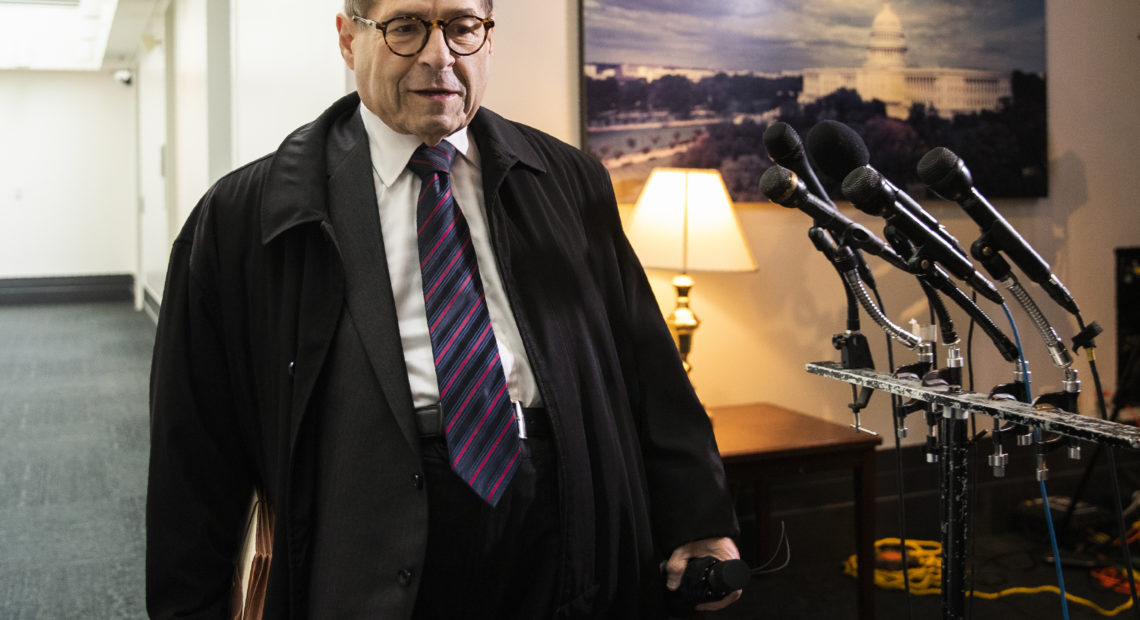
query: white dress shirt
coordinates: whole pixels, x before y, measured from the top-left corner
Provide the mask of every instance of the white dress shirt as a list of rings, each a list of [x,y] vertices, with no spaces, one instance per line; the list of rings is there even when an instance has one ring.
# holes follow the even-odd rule
[[[424,300],[416,230],[416,207],[421,181],[406,165],[422,142],[414,135],[397,133],[362,104],[359,109],[368,138],[382,235],[414,406],[432,405],[440,400]],[[450,176],[455,199],[469,226],[490,317],[511,399],[529,407],[541,406],[541,399],[522,340],[504,289],[490,241],[483,195],[479,153],[464,128],[444,139],[456,148],[457,154],[452,164]]]

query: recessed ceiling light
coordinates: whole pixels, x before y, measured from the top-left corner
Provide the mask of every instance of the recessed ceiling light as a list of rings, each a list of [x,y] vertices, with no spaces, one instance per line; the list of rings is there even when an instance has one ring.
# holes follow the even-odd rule
[[[35,70],[99,70],[102,66],[105,49],[119,0],[0,0],[0,69],[23,68]],[[43,28],[49,23],[56,40],[53,45],[42,45]]]

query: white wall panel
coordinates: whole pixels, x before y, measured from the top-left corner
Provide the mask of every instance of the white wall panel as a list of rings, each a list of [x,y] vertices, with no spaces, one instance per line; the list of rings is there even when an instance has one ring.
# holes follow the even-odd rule
[[[0,278],[133,273],[136,267],[136,213],[135,108],[133,87],[118,82],[107,72],[56,72],[0,71]]]
[[[175,0],[170,3],[173,14],[173,41],[168,47],[168,52],[173,54],[174,77],[173,81],[174,91],[167,94],[173,98],[174,143],[167,147],[174,175],[177,221],[183,222],[209,185],[208,111],[207,70],[207,15],[205,2],[189,0]]]
[[[166,189],[165,151],[167,138],[166,51],[164,21],[160,17],[148,30],[150,45],[140,45],[137,76],[138,100],[139,188],[142,211],[140,221],[141,260],[140,265],[142,283],[156,299],[160,299],[171,242]]]
[[[340,0],[324,0],[284,2],[268,0],[241,0],[232,4],[233,59],[233,141],[235,166],[245,163],[273,151],[288,133],[315,118],[336,99],[345,93],[345,66],[338,50],[335,16],[344,7]]]

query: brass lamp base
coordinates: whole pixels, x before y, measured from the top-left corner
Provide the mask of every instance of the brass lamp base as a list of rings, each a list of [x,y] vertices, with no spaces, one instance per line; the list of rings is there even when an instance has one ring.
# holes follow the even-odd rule
[[[700,324],[700,320],[689,306],[689,292],[693,285],[693,279],[686,274],[678,274],[672,282],[676,292],[676,305],[672,312],[666,318],[679,353],[684,370],[689,373],[692,367],[687,359],[692,347],[693,335]],[[712,413],[706,410],[710,423],[714,422]]]
[[[700,325],[700,320],[689,307],[689,292],[693,285],[693,279],[686,274],[678,274],[672,281],[676,294],[676,306],[667,318],[670,329],[678,349],[683,366],[686,372],[691,371],[691,365],[687,359],[692,347],[693,334]]]

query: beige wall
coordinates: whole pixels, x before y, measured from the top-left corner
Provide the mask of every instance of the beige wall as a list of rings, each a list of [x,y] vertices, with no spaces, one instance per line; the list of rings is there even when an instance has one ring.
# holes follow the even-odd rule
[[[1115,314],[1113,248],[1140,245],[1140,221],[1135,204],[1140,194],[1140,175],[1133,171],[1140,138],[1140,80],[1134,62],[1140,55],[1140,3],[1129,0],[1099,2],[1095,11],[1080,3],[1047,1],[1050,196],[1043,200],[1001,201],[996,205],[1051,265],[1080,301],[1086,321],[1097,320],[1109,330],[1099,341],[1098,357],[1107,390],[1115,386]],[[757,401],[774,402],[837,421],[849,422],[847,386],[806,374],[804,362],[838,358],[830,346],[831,334],[843,328],[845,301],[836,275],[806,239],[807,216],[769,204],[753,204],[740,206],[742,223],[760,268],[755,274],[697,274],[692,304],[704,322],[695,339],[692,378],[704,402],[713,405]],[[500,112],[576,143],[578,135],[578,0],[555,0],[539,3],[498,2],[495,75],[485,103]],[[878,262],[874,265],[891,319],[898,323],[927,316],[917,287],[909,279]],[[1062,373],[1051,366],[1038,338],[1018,308],[1013,308],[1034,373],[1035,392],[1058,390]],[[975,378],[979,389],[1010,380],[1010,369],[979,334],[975,339]],[[966,245],[978,237],[977,229],[955,204],[930,202],[924,205]],[[1028,287],[1066,340],[1076,331],[1075,322],[1053,308],[1050,300],[1035,286]],[[889,435],[891,427],[887,398],[877,394],[864,424]],[[650,272],[654,288],[666,311],[673,305],[668,273]],[[877,366],[888,368],[880,331],[864,319],[863,331],[871,337]],[[1082,356],[1076,364],[1084,381],[1083,411],[1093,411],[1091,374]],[[986,303],[983,307],[1002,326],[1007,324],[999,307]],[[853,218],[877,229],[882,226],[860,213],[846,209]],[[921,422],[912,421],[911,442],[921,439]],[[896,347],[897,360],[909,361],[913,358]],[[965,318],[957,320],[965,335]]]
[[[507,117],[539,128],[565,141],[578,145],[580,128],[579,105],[578,0],[546,0],[539,2],[499,1],[495,5],[494,68],[484,105]]]

